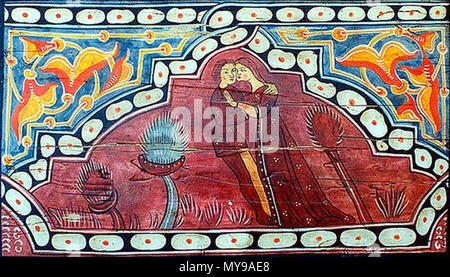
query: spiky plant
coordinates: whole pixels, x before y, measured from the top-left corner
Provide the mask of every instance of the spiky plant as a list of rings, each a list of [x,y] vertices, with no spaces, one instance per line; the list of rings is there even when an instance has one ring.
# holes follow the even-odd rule
[[[401,189],[395,188],[391,186],[390,190],[382,192],[379,192],[378,188],[376,191],[376,196],[375,201],[378,209],[385,219],[393,219],[398,218],[402,215],[409,203],[409,202],[406,198],[406,187]]]
[[[188,143],[188,138],[183,129],[181,123],[171,119],[167,113],[161,117],[154,119],[148,128],[144,132],[141,138],[141,147],[143,154],[139,156],[139,163],[141,168],[148,173],[159,176],[162,178],[166,186],[167,196],[167,201],[165,213],[160,226],[161,229],[173,229],[178,213],[178,193],[174,182],[170,175],[181,167],[184,162],[184,153]]]
[[[84,164],[80,171],[76,186],[83,197],[88,203],[89,210],[94,213],[99,214],[107,213],[111,216],[113,223],[113,229],[122,229],[124,225],[123,219],[119,211],[115,208],[118,198],[118,194],[113,185],[113,181],[111,171],[104,165],[91,161],[88,163]]]
[[[141,139],[141,147],[146,157],[147,161],[156,164],[161,164],[166,165],[171,164],[182,158],[188,143],[187,137],[184,133],[181,123],[173,120],[167,115],[162,116],[164,117],[154,119],[150,126],[145,131]]]
[[[338,153],[338,146],[343,142],[344,128],[342,123],[336,112],[330,110],[327,106],[316,104],[306,112],[306,120],[308,132],[312,144],[319,150],[325,152],[336,171],[348,194],[354,205],[361,223],[372,223],[372,219],[366,206],[365,203],[359,193],[356,185],[348,171],[347,171],[343,162]]]

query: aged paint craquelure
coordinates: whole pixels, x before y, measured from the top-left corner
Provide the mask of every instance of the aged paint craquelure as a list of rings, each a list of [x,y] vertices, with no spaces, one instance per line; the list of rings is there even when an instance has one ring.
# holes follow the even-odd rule
[[[108,2],[100,5],[89,2],[78,4],[20,3],[6,1],[4,8],[1,173],[1,212],[2,256],[76,255],[151,255],[297,253],[416,253],[446,251],[448,167],[448,4],[436,2],[275,3],[176,3]],[[230,110],[243,120],[231,125],[223,119]],[[230,133],[233,139],[224,141],[217,138]]]

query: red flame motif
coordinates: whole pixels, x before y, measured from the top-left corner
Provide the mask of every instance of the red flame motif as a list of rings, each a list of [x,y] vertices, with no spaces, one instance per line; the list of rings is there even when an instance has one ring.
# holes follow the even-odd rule
[[[373,47],[362,45],[358,46],[349,51],[344,57],[336,59],[338,63],[344,66],[355,67],[361,67],[369,69],[375,72],[381,79],[385,83],[399,89],[405,86],[405,83],[399,77],[396,71],[396,68],[399,62],[413,59],[420,53],[417,51],[411,53],[402,45],[396,42],[389,42],[389,43],[384,44],[379,54]]]
[[[44,111],[44,106],[52,106],[56,100],[56,95],[55,91],[57,86],[58,85],[54,82],[43,85],[38,84],[34,78],[31,79],[25,78],[23,85],[22,100],[16,107],[11,118],[11,126],[18,142],[20,141],[22,134],[22,128],[25,123],[34,121],[40,118]]]
[[[39,56],[43,56],[49,52],[54,49],[61,50],[64,48],[64,43],[62,40],[58,39],[54,39],[50,42],[45,41],[33,40],[30,39],[25,37],[20,37],[20,38],[24,45],[24,51],[23,58],[24,60],[27,64],[32,62],[33,60]]]
[[[416,68],[414,68],[407,66],[400,66],[399,70],[406,72],[409,78],[414,85],[421,87],[418,91],[417,98],[417,105],[421,113],[425,116],[432,126],[435,134],[439,132],[441,128],[441,116],[439,112],[439,100],[440,84],[439,80],[435,74],[435,67],[429,58],[428,58],[426,53],[432,53],[434,50],[434,44],[436,37],[436,32],[427,32],[420,35],[413,35],[409,33],[405,33],[404,35],[414,40],[418,45],[422,54],[422,62],[420,66]]]
[[[133,72],[133,68],[128,62],[128,61],[130,54],[129,50],[128,50],[126,55],[122,57],[117,60],[106,83],[99,93],[99,97],[109,92],[122,83],[128,81],[130,78]]]
[[[384,83],[391,86],[391,91],[396,94],[403,94],[407,97],[406,101],[396,109],[397,114],[402,117],[406,117],[408,113],[422,123],[424,116],[432,126],[435,135],[441,130],[441,116],[439,112],[439,101],[440,83],[436,75],[435,67],[426,54],[431,53],[435,50],[435,41],[437,34],[434,32],[427,32],[420,35],[414,35],[407,31],[404,31],[400,34],[410,38],[419,46],[420,50],[411,53],[401,44],[397,42],[389,42],[384,44],[379,54],[373,47],[361,45],[354,48],[341,58],[336,59],[338,63],[344,66],[359,67],[370,69],[378,75]],[[407,61],[415,58],[420,51],[422,54],[422,61],[420,66],[416,68],[405,66],[399,66],[398,70],[403,71],[407,74],[409,80],[400,79],[396,71],[398,63],[402,61]],[[410,89],[408,81],[412,84],[419,87],[419,89]],[[413,97],[412,94],[417,94],[417,97]]]
[[[95,72],[97,72],[108,65],[112,67],[114,64],[114,58],[119,54],[119,46],[116,42],[115,48],[110,52],[104,52],[96,48],[89,47],[81,51],[76,58],[73,65],[64,57],[58,56],[53,57],[48,60],[45,65],[40,68],[42,72],[51,73],[56,75],[62,83],[64,89],[64,93],[74,96],[85,82],[93,76]]]

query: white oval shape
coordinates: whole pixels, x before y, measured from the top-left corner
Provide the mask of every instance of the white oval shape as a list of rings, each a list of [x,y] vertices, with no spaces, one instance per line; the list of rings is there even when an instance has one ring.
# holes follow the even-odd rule
[[[6,22],[7,21],[9,17],[9,13],[7,9],[5,7],[4,12],[4,22]]]
[[[387,6],[375,6],[371,8],[370,8],[367,14],[368,18],[373,21],[377,21],[390,20],[394,17],[395,13],[393,9],[391,7]]]
[[[341,235],[340,240],[345,246],[352,247],[366,247],[371,245],[376,242],[377,236],[372,231],[365,229],[351,229],[343,231]]]
[[[227,234],[223,234],[217,237],[215,242],[218,248],[223,249],[242,249],[247,248],[252,245],[253,241],[254,240],[252,235],[245,233],[231,233]]]
[[[388,142],[391,147],[396,150],[408,150],[412,148],[413,144],[413,140],[414,136],[413,137],[413,132],[400,129],[395,129],[390,133]]]
[[[90,25],[102,23],[105,19],[105,15],[103,11],[102,10],[94,9],[84,9],[76,14],[76,18],[77,22],[82,23],[80,24]]]
[[[103,127],[103,123],[102,120],[98,119],[91,119],[84,124],[82,129],[81,134],[82,139],[86,142],[89,142],[93,140],[98,136],[101,131]]]
[[[89,241],[89,245],[93,250],[98,251],[117,251],[122,249],[124,245],[124,243],[121,237],[116,235],[96,235],[92,237],[91,237]]]
[[[350,21],[354,22],[363,20],[365,17],[365,13],[363,9],[359,7],[343,7],[338,13],[338,19],[342,21]]]
[[[106,110],[106,118],[111,121],[116,120],[120,118],[124,115],[131,111],[133,106],[131,102],[127,100],[123,100],[123,101],[116,103],[110,105]]]
[[[337,240],[337,238],[336,234],[330,231],[310,231],[312,232],[307,232],[302,235],[301,238],[301,243],[306,247],[325,247],[333,245]]]
[[[238,28],[234,30],[223,34],[222,34],[220,39],[221,43],[225,45],[229,45],[242,41],[247,35],[247,30],[243,28]]]
[[[72,20],[73,18],[73,13],[69,9],[61,8],[52,8],[45,11],[44,17],[49,23],[60,24],[68,22]]]
[[[399,10],[397,14],[399,19],[404,20],[421,20],[425,18],[427,14],[427,12],[423,7],[417,6],[404,6],[399,9]]]
[[[168,12],[166,17],[168,21],[176,23],[187,23],[191,22],[195,20],[197,15],[194,9],[188,8],[178,9],[180,8],[173,8],[168,11]]]
[[[258,246],[261,248],[267,249],[284,248],[290,247],[294,245],[297,241],[297,237],[296,234],[292,233],[267,233],[262,235],[261,235],[258,241]]]
[[[347,110],[350,114],[354,115],[358,115],[359,114],[366,109],[367,103],[364,97],[361,96],[361,95],[354,91],[350,90],[344,90],[337,93],[337,101],[340,106]]]
[[[137,108],[142,107],[150,105],[155,103],[161,100],[163,96],[164,95],[162,90],[158,88],[148,91],[142,91],[136,94],[133,99],[133,103]]]
[[[167,84],[168,81],[169,71],[168,67],[163,63],[161,62],[157,62],[154,69],[154,82],[155,86],[160,87],[158,88],[162,87]]]
[[[295,64],[296,60],[294,54],[277,49],[274,49],[269,52],[268,57],[268,61],[270,66],[274,68],[288,69],[292,68]]]
[[[255,36],[248,45],[254,52],[258,53],[262,53],[266,51],[270,48],[270,43],[268,39],[262,34],[259,32],[257,32],[257,34]]]
[[[432,208],[424,208],[419,214],[415,225],[417,233],[422,236],[426,235],[430,229],[433,223],[435,216],[435,210]]]
[[[30,175],[28,173],[24,172],[15,172],[9,177],[14,180],[18,183],[18,184],[22,186],[26,189],[28,190],[31,188],[32,184],[32,179]]]
[[[34,163],[29,165],[29,171],[34,179],[37,181],[41,181],[45,179],[47,174],[47,162],[45,159],[41,159]]]
[[[268,21],[273,17],[272,13],[269,9],[265,8],[259,8],[254,7],[250,8],[242,8],[238,11],[236,15],[236,19],[240,21],[253,22],[257,21],[259,22],[264,21]]]
[[[430,202],[433,208],[437,209],[435,210],[441,210],[444,206],[445,208],[446,200],[447,200],[446,189],[443,187],[442,187],[438,189],[431,195]]]
[[[201,22],[203,18],[203,17],[207,10],[203,10],[203,11],[198,12],[197,19],[198,22]]]
[[[413,230],[406,228],[387,228],[380,232],[379,239],[381,243],[385,246],[406,246],[410,245],[414,243],[416,239],[416,234]]]
[[[200,250],[205,249],[210,245],[211,241],[209,237],[205,235],[199,234],[178,234],[172,237],[171,244],[174,249],[181,250]]]
[[[335,12],[332,8],[326,7],[322,7],[318,6],[320,7],[315,7],[308,11],[307,16],[307,18],[311,21],[319,22],[330,21],[335,17]]]
[[[197,62],[194,60],[187,60],[185,61],[172,61],[169,65],[169,67],[172,73],[175,74],[191,74],[195,72],[197,68]]]
[[[56,144],[55,140],[52,136],[48,135],[43,135],[40,139],[40,149],[42,156],[47,158],[48,157],[52,155],[55,152],[55,148]]]
[[[433,6],[435,7],[431,7],[429,11],[430,18],[436,20],[444,19],[446,16],[446,8],[443,6]]]
[[[132,237],[130,242],[132,247],[138,250],[142,250],[146,251],[151,250],[156,250],[160,249],[164,247],[166,243],[166,239],[164,235],[160,234],[137,234]]]
[[[433,172],[438,175],[440,176],[447,172],[448,168],[448,162],[446,160],[439,158],[437,160],[436,158],[434,169],[433,167]]]
[[[286,7],[281,9],[280,9],[276,12],[276,16],[279,21],[284,22],[293,22],[300,21],[304,16],[304,14],[302,10],[297,8],[291,7]]]
[[[31,215],[26,218],[26,224],[32,235],[37,245],[42,247],[48,244],[50,238],[47,226],[46,225],[42,219],[38,216],[34,215]]]
[[[67,135],[63,135],[58,141],[58,146],[62,154],[67,155],[78,155],[82,153],[83,151],[83,145],[80,139],[77,138],[73,136]]]
[[[317,62],[318,60],[318,55],[316,54],[312,51],[301,51],[297,56],[297,63],[298,65],[307,76],[311,76],[316,74],[318,70]]]
[[[28,200],[21,194],[16,190],[14,189],[9,189],[6,193],[5,198],[7,202],[14,211],[19,214],[23,216],[24,216],[28,215],[31,211],[31,206]]]
[[[3,183],[4,182],[0,182],[1,186],[0,187],[0,197],[2,197],[3,198],[5,194],[5,187]]]
[[[233,14],[229,11],[216,11],[211,17],[209,21],[209,26],[214,29],[221,28],[231,25],[231,22],[232,24],[234,18]]]
[[[86,240],[84,236],[80,234],[72,234],[69,233],[65,234],[55,234],[52,238],[51,242],[53,247],[58,250],[69,251],[74,251],[83,250],[86,246]]]
[[[416,165],[423,168],[430,168],[432,164],[432,159],[431,155],[427,150],[423,149],[416,148],[414,151],[415,161]]]
[[[336,93],[336,89],[333,84],[329,83],[329,84],[322,82],[315,78],[309,78],[307,82],[307,88],[312,92],[326,98],[330,98],[334,96]]]
[[[388,144],[384,141],[382,140],[380,140],[376,142],[377,149],[380,151],[387,151],[389,148]]]
[[[137,16],[137,21],[141,24],[156,24],[164,20],[165,16],[163,12],[159,10],[155,9],[144,9],[140,11]]]
[[[11,13],[11,16],[14,21],[22,23],[34,23],[38,22],[41,16],[39,10],[38,10],[34,8],[29,8],[21,7],[19,8],[14,8]]]
[[[213,51],[218,47],[218,42],[214,39],[211,38],[207,39],[198,44],[194,49],[192,53],[193,58],[197,60],[199,60],[206,56],[209,53]]]
[[[360,119],[362,123],[370,133],[373,136],[377,138],[383,137],[387,133],[388,129],[383,115],[381,113],[374,109],[371,109],[364,111],[361,116]]]
[[[107,13],[107,21],[111,24],[126,24],[132,22],[134,19],[135,18],[134,13],[129,10],[124,9],[118,10],[120,9],[114,9]]]

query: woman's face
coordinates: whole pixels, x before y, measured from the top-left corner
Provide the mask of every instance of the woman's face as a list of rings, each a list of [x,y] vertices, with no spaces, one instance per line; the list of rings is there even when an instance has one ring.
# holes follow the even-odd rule
[[[253,74],[249,68],[242,64],[238,63],[236,65],[236,76],[238,81],[246,81],[250,80],[251,77],[253,77]]]
[[[236,79],[235,68],[234,64],[232,63],[226,63],[221,69],[221,84],[224,85],[229,85],[234,83]]]

